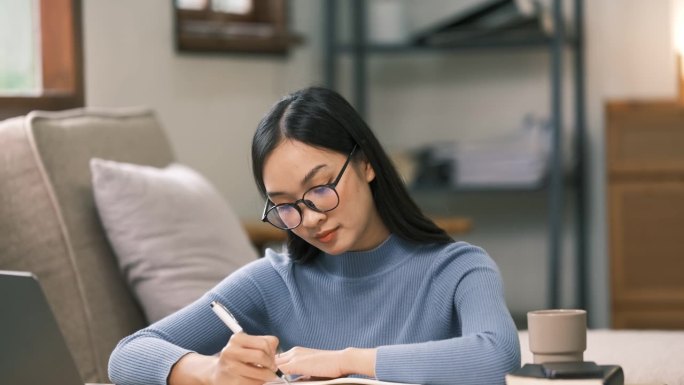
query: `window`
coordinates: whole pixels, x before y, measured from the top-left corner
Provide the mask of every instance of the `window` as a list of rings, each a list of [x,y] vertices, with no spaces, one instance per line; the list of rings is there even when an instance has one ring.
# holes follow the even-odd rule
[[[35,109],[56,110],[83,106],[84,102],[83,90],[80,0],[0,0],[0,119],[23,114]]]
[[[40,57],[39,36],[34,26],[39,24],[38,1],[0,0],[0,9],[5,12],[0,12],[0,95],[34,95],[38,93],[41,87],[42,76],[39,70]]]

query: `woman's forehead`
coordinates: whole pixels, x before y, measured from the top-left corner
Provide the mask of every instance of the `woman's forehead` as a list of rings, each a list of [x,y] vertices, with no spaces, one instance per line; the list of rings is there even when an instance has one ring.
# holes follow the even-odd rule
[[[341,154],[329,149],[313,146],[299,141],[291,140],[284,140],[276,146],[272,152],[268,156],[264,164],[265,171],[270,167],[276,166],[287,163],[291,165],[300,164],[306,168],[321,162],[335,162],[337,158],[342,156]]]
[[[339,159],[345,156],[332,150],[316,147],[298,141],[286,140],[279,143],[269,155],[264,163],[263,178],[267,191],[284,190],[287,186],[299,185],[301,180],[314,168],[322,166],[321,171],[331,167],[335,164],[339,163]]]

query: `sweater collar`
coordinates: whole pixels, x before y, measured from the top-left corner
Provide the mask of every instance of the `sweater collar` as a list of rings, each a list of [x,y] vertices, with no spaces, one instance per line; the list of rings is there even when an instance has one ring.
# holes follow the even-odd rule
[[[408,249],[408,243],[395,234],[390,234],[380,245],[370,250],[362,251],[351,251],[342,253],[338,255],[331,255],[323,252],[317,259],[317,264],[328,273],[338,276],[348,278],[357,278],[366,277],[383,273],[390,270],[407,259],[411,254]]]

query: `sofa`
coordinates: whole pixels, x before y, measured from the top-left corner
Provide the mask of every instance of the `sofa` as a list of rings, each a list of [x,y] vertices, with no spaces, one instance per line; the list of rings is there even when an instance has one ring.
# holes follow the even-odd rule
[[[125,108],[121,109],[78,109],[56,112],[37,111],[0,122],[0,270],[31,271],[37,276],[84,380],[89,383],[108,382],[107,365],[110,353],[121,338],[147,325],[149,321],[139,299],[123,273],[96,206],[90,161],[94,158],[162,168],[176,162],[171,146],[155,114],[148,109]],[[248,243],[247,237],[251,235],[256,247],[283,239],[283,233],[250,223],[244,232],[232,231]],[[240,264],[257,257],[257,252],[252,250],[241,257]]]
[[[60,112],[35,112],[0,122],[0,270],[20,270],[33,272],[39,279],[84,381],[91,383],[108,382],[107,364],[110,353],[121,338],[148,324],[148,320],[139,300],[124,275],[99,214],[93,192],[93,176],[89,167],[92,157],[162,168],[176,161],[171,146],[154,112],[144,109],[77,109]],[[587,358],[602,364],[621,364],[625,366],[627,383],[651,383],[684,384],[684,332],[632,332],[603,330],[590,331]],[[258,227],[251,227],[245,236],[258,236],[260,244],[283,236]],[[520,331],[524,362],[531,362],[531,356],[526,347],[526,331]],[[666,370],[656,369],[657,364]]]

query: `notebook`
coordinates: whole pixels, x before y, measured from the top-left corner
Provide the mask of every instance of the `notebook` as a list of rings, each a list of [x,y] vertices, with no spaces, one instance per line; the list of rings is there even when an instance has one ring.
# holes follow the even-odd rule
[[[26,272],[0,271],[0,384],[25,385],[55,384],[64,385],[84,385],[75,363],[37,279],[33,274]]]
[[[290,380],[290,384],[303,385],[421,385],[419,384],[413,384],[382,381],[374,379],[353,377],[344,377],[325,380],[313,380],[303,377],[298,377]],[[283,385],[283,382],[277,381],[269,382],[263,385]]]

